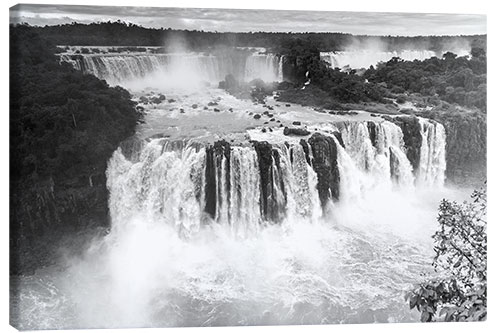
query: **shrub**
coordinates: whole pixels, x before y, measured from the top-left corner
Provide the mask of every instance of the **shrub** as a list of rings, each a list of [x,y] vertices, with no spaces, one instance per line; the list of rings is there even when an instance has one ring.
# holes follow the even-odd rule
[[[417,308],[421,313],[421,322],[428,322],[440,319],[446,321],[475,321],[486,320],[487,310],[487,272],[486,267],[487,251],[486,220],[486,194],[485,190],[474,191],[472,196],[473,202],[460,204],[444,200],[440,203],[438,221],[440,226],[434,237],[436,254],[433,263],[434,268],[442,277],[426,281],[422,283],[407,295],[407,299],[411,308]]]

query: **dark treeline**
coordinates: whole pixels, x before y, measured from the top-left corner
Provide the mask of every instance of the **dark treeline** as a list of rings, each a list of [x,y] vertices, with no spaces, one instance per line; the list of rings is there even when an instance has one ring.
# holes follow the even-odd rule
[[[486,104],[487,62],[485,50],[480,48],[473,48],[471,58],[457,56],[449,51],[441,58],[435,57],[421,61],[404,61],[398,58],[394,58],[385,63],[381,63],[375,68],[371,67],[364,74],[364,78],[371,82],[380,83],[385,83],[390,90],[395,93],[418,93],[422,95],[435,97],[445,101],[467,107],[476,107],[484,111],[486,110]]]
[[[194,50],[219,46],[247,46],[273,48],[294,39],[298,39],[312,43],[321,51],[335,51],[342,50],[348,47],[360,47],[375,46],[388,50],[415,49],[426,49],[440,51],[459,46],[472,44],[481,46],[485,44],[485,35],[465,36],[418,36],[414,37],[392,36],[359,36],[343,33],[302,33],[280,32],[247,32],[243,33],[178,30],[161,28],[162,29],[147,28],[133,24],[118,21],[114,22],[83,24],[77,23],[61,25],[40,27],[33,27],[38,33],[56,45],[78,45],[101,46],[111,45],[124,46],[164,46],[172,41],[181,43],[189,49]]]
[[[107,213],[107,192],[105,182],[105,172],[108,159],[121,141],[132,134],[139,116],[128,92],[120,87],[110,88],[106,82],[74,70],[70,64],[58,64],[55,45],[40,37],[34,29],[24,26],[10,27],[10,191],[11,253],[20,254],[23,258],[14,257],[11,262],[14,273],[26,264],[24,260],[35,261],[46,253],[32,243],[43,239],[43,234],[49,232],[56,236],[58,228],[79,228],[78,224],[95,222],[102,225],[106,223]]]

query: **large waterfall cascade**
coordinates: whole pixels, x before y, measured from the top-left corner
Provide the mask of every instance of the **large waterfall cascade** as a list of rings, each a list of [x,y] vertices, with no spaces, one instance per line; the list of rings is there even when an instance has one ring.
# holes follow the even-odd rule
[[[406,149],[402,129],[391,121],[373,122],[354,122],[323,126],[321,131],[299,141],[286,142],[270,144],[265,141],[232,145],[223,140],[204,146],[192,140],[174,144],[164,138],[153,139],[141,146],[135,159],[127,159],[119,148],[109,162],[108,175],[111,215],[114,222],[126,221],[134,214],[144,214],[174,226],[182,233],[197,231],[201,226],[213,220],[230,226],[235,235],[243,237],[254,232],[264,223],[290,222],[299,219],[316,220],[322,216],[325,209],[337,201],[361,200],[366,192],[379,188],[387,190],[410,190],[416,186],[443,186],[446,166],[445,155],[445,133],[442,125],[431,121],[419,119],[422,139],[418,169],[414,170],[406,154]],[[319,191],[326,186],[327,192]],[[314,140],[321,137],[322,141]]]
[[[442,125],[434,121],[400,115],[392,118],[373,117],[362,110],[356,115],[333,115],[295,104],[285,105],[269,96],[264,105],[238,99],[217,88],[194,85],[192,79],[216,82],[229,72],[243,81],[256,77],[273,81],[282,78],[282,58],[254,51],[240,57],[192,53],[162,54],[155,50],[139,53],[110,53],[107,47],[98,54],[62,54],[61,58],[81,70],[107,80],[111,84],[122,84],[130,90],[144,111],[144,123],[138,125],[136,136],[122,143],[108,161],[107,176],[111,228],[94,238],[77,256],[65,258],[61,266],[47,267],[32,276],[22,277],[12,286],[19,286],[15,298],[14,320],[21,329],[201,326],[391,322],[419,321],[420,314],[409,309],[403,295],[425,273],[432,271],[432,237],[439,200],[456,193],[444,186],[446,165],[446,134]],[[295,126],[297,121],[312,134],[302,136],[284,135],[284,126]],[[186,87],[177,87],[183,78],[188,78]],[[129,79],[137,81],[134,87],[125,85]],[[164,80],[172,80],[173,85],[162,86]]]
[[[282,57],[272,54],[253,50],[235,49],[235,51],[226,53],[204,53],[192,52],[162,53],[140,52],[102,53],[86,54],[62,53],[60,57],[61,61],[71,63],[75,69],[94,75],[113,84],[121,83],[131,80],[140,79],[152,74],[162,73],[166,76],[181,77],[189,75],[191,79],[212,83],[217,83],[225,79],[225,75],[232,74],[237,80],[249,82],[254,79],[261,79],[266,82],[283,81]]]

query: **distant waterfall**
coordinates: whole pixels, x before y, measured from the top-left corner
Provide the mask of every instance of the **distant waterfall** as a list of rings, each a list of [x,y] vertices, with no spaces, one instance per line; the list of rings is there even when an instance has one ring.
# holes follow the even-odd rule
[[[124,215],[143,214],[176,227],[181,232],[189,234],[210,221],[228,225],[236,236],[244,237],[255,232],[261,224],[294,221],[298,219],[315,220],[323,215],[322,208],[328,207],[328,202],[357,200],[372,188],[391,191],[395,188],[411,190],[415,185],[434,186],[443,184],[445,168],[445,133],[442,125],[432,121],[419,119],[421,139],[419,169],[414,171],[406,154],[407,150],[402,129],[390,121],[375,122],[369,121],[325,125],[310,137],[291,143],[269,143],[265,141],[233,145],[223,140],[207,145],[190,142],[170,142],[166,139],[155,139],[137,149],[141,150],[130,158],[126,158],[121,149],[117,150],[109,162],[108,173],[108,186],[110,190],[110,209],[113,221],[120,221]]]
[[[380,62],[386,62],[394,57],[398,57],[404,60],[410,61],[417,60],[421,61],[436,56],[441,56],[432,50],[414,50],[390,51],[362,50],[357,50],[354,51],[321,52],[321,58],[330,64],[332,68],[341,68],[349,67],[355,69],[364,68],[368,68],[371,66],[375,66]],[[459,56],[467,55],[470,53],[466,50],[452,51]]]
[[[245,69],[245,81],[251,81],[252,79],[259,78],[266,82],[279,81],[283,81],[282,66],[282,57],[278,57],[272,54],[254,54],[246,58]]]
[[[133,53],[101,54],[72,55],[61,54],[61,60],[72,64],[74,68],[96,76],[107,81],[112,84],[118,84],[129,80],[140,79],[152,74],[168,76],[175,78],[189,77],[201,81],[216,83],[225,79],[226,75],[231,74],[238,80],[250,81],[259,78],[267,82],[283,81],[282,58],[272,54],[267,54],[243,52],[236,52],[232,53],[212,55],[203,53],[173,53],[169,54]]]

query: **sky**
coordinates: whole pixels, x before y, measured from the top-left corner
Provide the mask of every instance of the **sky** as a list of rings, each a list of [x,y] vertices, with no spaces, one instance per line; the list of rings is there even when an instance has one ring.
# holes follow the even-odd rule
[[[317,11],[217,9],[187,8],[102,6],[37,5],[25,4],[12,7],[10,11],[10,23],[26,22],[32,25],[54,25],[75,22],[85,23],[120,20],[137,24],[146,27],[214,31],[224,32],[228,31],[239,32],[257,31],[286,32],[342,32],[360,35],[396,35],[405,36],[428,35],[486,34],[486,16],[473,14],[385,13]]]

